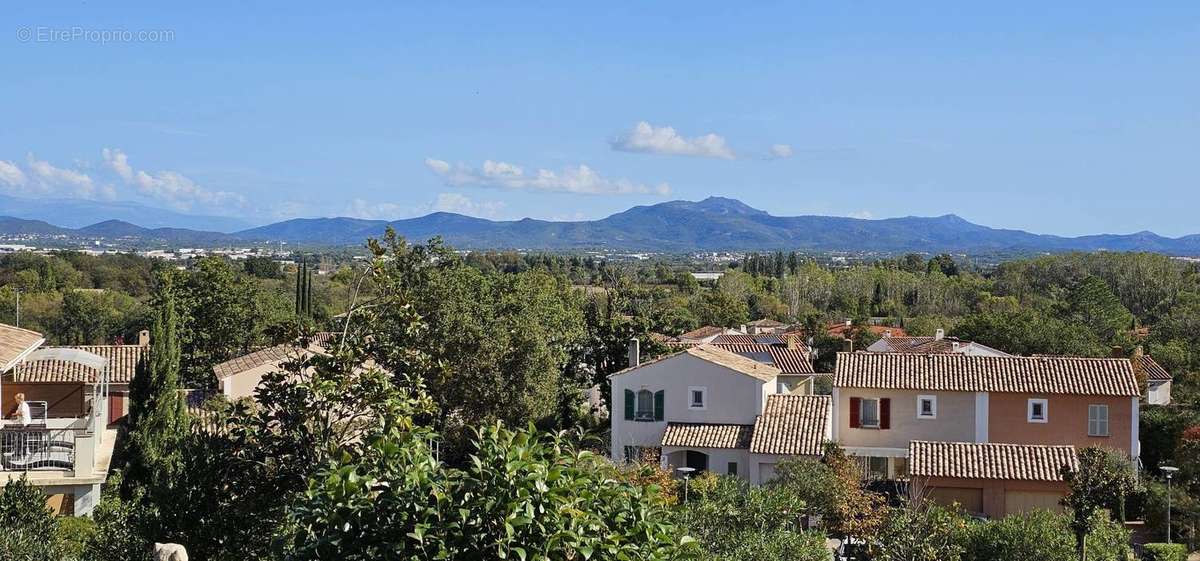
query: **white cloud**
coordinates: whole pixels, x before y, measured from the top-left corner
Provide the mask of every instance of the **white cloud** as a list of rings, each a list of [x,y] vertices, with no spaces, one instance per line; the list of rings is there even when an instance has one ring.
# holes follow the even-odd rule
[[[787,144],[775,144],[771,146],[768,159],[784,159],[792,157],[794,155],[794,151],[791,145]]]
[[[488,160],[478,169],[461,164],[452,165],[442,160],[426,158],[425,165],[436,174],[444,179],[448,185],[456,187],[470,186],[532,191],[611,195],[622,194],[647,194],[668,195],[671,189],[666,182],[651,186],[624,179],[610,179],[603,177],[586,165],[567,166],[560,173],[542,168],[527,174],[523,168],[510,163]]]
[[[102,151],[104,159],[111,169],[117,173],[120,177],[126,181],[131,181],[133,177],[133,171],[131,167],[128,163],[127,155],[119,150],[111,150],[105,147]]]
[[[26,184],[27,179],[21,169],[13,162],[0,160],[0,182],[10,187],[22,187]]]
[[[633,129],[622,136],[615,139],[611,142],[613,149],[621,151],[674,155],[681,155],[723,159],[735,159],[735,154],[727,145],[724,138],[713,133],[691,138],[682,137],[670,126],[655,127],[648,122],[642,121],[635,125]]]
[[[139,193],[145,196],[163,201],[178,209],[189,210],[196,204],[212,207],[224,207],[229,205],[244,206],[246,201],[241,194],[225,191],[213,191],[202,187],[183,174],[173,171],[148,172],[144,170],[134,170],[128,162],[128,156],[121,150],[104,148],[103,157],[110,168],[128,184],[136,188]]]
[[[432,205],[432,209],[436,211],[450,212],[484,218],[496,218],[507,205],[502,201],[475,201],[464,195],[457,193],[439,193],[436,199]]]
[[[860,210],[860,211],[849,213],[848,217],[852,218],[863,219],[873,219],[874,217],[873,213],[868,210]]]

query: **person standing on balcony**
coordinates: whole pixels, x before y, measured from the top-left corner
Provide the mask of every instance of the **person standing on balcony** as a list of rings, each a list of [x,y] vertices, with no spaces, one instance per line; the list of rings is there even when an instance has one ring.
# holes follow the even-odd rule
[[[26,401],[24,393],[17,393],[14,397],[17,404],[16,414],[16,418],[22,427],[27,427],[32,422],[30,406]]]

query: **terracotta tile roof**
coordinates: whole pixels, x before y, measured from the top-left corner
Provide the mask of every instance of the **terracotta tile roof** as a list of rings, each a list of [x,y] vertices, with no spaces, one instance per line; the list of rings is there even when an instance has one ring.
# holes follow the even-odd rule
[[[340,333],[325,331],[323,332],[318,332],[313,335],[310,341],[313,344],[320,346],[327,349],[331,342],[335,340]]]
[[[76,383],[95,384],[99,379],[99,371],[70,361],[49,360],[23,361],[13,371],[13,380],[20,382],[45,383]],[[109,384],[127,384],[131,382],[136,371],[137,365],[143,354],[148,354],[149,347],[138,345],[82,345],[78,346],[54,347],[61,348],[77,349],[100,356],[108,360]]]
[[[934,354],[957,352],[964,352],[969,348],[973,346],[994,354],[1008,354],[981,344],[952,337],[944,337],[940,339],[933,337],[922,337],[893,336],[881,338],[866,350],[875,352],[879,346],[885,349],[879,352]]]
[[[748,344],[767,345],[786,346],[786,342],[782,339],[780,335],[768,334],[759,334],[755,335],[743,334],[721,334],[711,341],[712,344]]]
[[[1141,361],[1141,365],[1145,372],[1149,381],[1168,381],[1173,379],[1172,375],[1149,355],[1143,355]]]
[[[696,423],[668,423],[660,445],[667,447],[711,448],[734,449],[749,449],[753,430],[753,425]]]
[[[670,359],[684,354],[688,354],[704,360],[756,378],[763,381],[771,381],[782,372],[778,368],[768,365],[709,344],[703,344],[686,348],[670,354],[660,356],[648,361],[644,361],[638,367],[629,367],[609,375],[610,378],[628,373],[643,367]]]
[[[799,455],[820,455],[826,438],[826,429],[830,420],[832,397],[823,395],[796,395],[777,394],[769,396],[764,412],[756,421],[750,448],[751,453],[760,454]]]
[[[1064,465],[1079,468],[1074,446],[1019,445],[1015,444],[918,441],[911,441],[909,449],[909,471],[913,477],[931,477],[1038,481],[1063,481],[1059,471]]]
[[[679,336],[679,339],[690,339],[694,340],[708,338],[725,332],[726,328],[714,326],[705,326],[683,334]]]
[[[749,322],[747,325],[751,326],[760,327],[783,327],[787,324],[768,318],[763,318],[765,319],[760,319]]]
[[[243,372],[268,364],[285,362],[293,358],[297,350],[295,345],[287,344],[281,344],[271,347],[267,347],[213,366],[213,370],[218,379],[224,379]]]
[[[16,361],[23,355],[38,347],[45,340],[41,333],[4,324],[0,324],[0,372],[4,372],[13,367]]]
[[[904,329],[897,327],[874,325],[869,325],[865,328],[875,336],[881,337],[886,333],[890,331],[893,337],[906,337],[907,333]],[[843,322],[836,322],[828,325],[827,330],[828,334],[834,336],[843,336],[852,328]]]
[[[813,365],[804,351],[797,349],[767,345],[741,345],[719,344],[713,344],[713,346],[775,366],[784,374],[809,374],[814,373]],[[770,363],[759,359],[762,358],[770,358]]]
[[[754,377],[764,381],[771,381],[782,372],[779,368],[767,365],[735,353],[710,345],[702,345],[697,347],[687,348],[684,352],[696,357]]]
[[[1126,359],[1104,359],[1069,357],[1001,357],[954,354],[933,354],[842,352],[836,358],[834,385],[839,387],[925,390],[938,391],[1031,393],[1089,395],[1136,396],[1140,394],[1130,361]]]

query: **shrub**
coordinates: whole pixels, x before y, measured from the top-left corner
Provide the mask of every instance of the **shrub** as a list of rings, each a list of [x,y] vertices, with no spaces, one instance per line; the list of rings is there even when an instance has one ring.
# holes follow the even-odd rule
[[[68,559],[80,559],[87,544],[96,533],[96,524],[92,519],[81,517],[59,517],[57,521],[56,535],[62,545],[64,557]]]
[[[688,503],[677,506],[676,515],[680,522],[697,541],[702,551],[699,558],[708,561],[827,561],[830,557],[823,534],[800,530],[799,518],[804,512],[804,503],[785,486],[754,487],[738,477],[718,476],[708,473],[693,479]]]
[[[877,561],[959,561],[966,552],[970,526],[967,518],[957,508],[948,508],[927,502],[920,505],[909,505],[889,508],[876,540],[870,547],[872,558]]]
[[[46,496],[41,490],[31,485],[23,475],[20,479],[10,480],[0,491],[0,561],[23,560],[59,559],[63,558],[62,546],[55,532],[55,518],[46,505]]]
[[[1149,543],[1144,546],[1143,558],[1147,561],[1186,561],[1187,557],[1187,550],[1185,544]]]
[[[1018,561],[1032,560],[1045,561],[1074,561],[1077,557],[1075,540],[1068,515],[1041,510],[1037,510],[976,525],[972,530],[967,553],[963,559],[970,561],[991,561],[999,559]],[[1125,560],[1130,553],[1128,532],[1118,523],[1112,521],[1106,512],[1099,512],[1093,521],[1093,529],[1086,542],[1088,560],[1101,561]]]

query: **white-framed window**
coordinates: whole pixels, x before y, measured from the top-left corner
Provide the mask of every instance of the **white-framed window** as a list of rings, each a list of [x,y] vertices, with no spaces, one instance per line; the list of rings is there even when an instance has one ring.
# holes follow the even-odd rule
[[[935,395],[919,395],[917,398],[917,419],[936,419],[937,413],[937,400]]]
[[[1027,421],[1031,423],[1048,423],[1048,400],[1039,398],[1037,399],[1029,399],[1027,403]]]
[[[861,427],[875,428],[880,427],[879,400],[874,398],[862,398],[860,402],[860,413],[859,419]]]
[[[688,399],[689,409],[700,410],[705,410],[707,407],[707,388],[699,386],[689,386],[688,391]]]
[[[1105,437],[1110,436],[1109,429],[1109,409],[1108,405],[1102,404],[1092,404],[1088,406],[1088,435],[1092,437]]]
[[[647,389],[642,389],[637,392],[635,419],[641,421],[654,420],[654,393]]]

